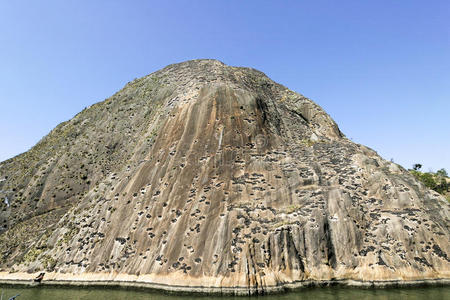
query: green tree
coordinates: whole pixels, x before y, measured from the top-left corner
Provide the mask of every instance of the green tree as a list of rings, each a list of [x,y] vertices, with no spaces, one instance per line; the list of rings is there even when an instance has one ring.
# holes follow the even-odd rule
[[[415,171],[419,171],[422,167],[422,165],[417,163],[418,164],[414,164],[413,167],[413,168]]]
[[[447,171],[443,168],[439,170],[436,172],[436,175],[443,177],[448,177]]]
[[[421,181],[429,188],[432,189],[436,189],[437,185],[435,179],[434,181],[434,177],[432,173],[422,173],[420,176]]]

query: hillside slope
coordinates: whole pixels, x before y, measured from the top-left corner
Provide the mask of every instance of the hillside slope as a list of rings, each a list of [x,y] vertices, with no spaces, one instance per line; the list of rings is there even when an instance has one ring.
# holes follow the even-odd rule
[[[88,282],[115,284],[133,283],[172,290],[201,291],[225,293],[263,293],[310,282],[352,280],[364,283],[450,279],[449,244],[449,204],[443,197],[427,189],[406,170],[381,158],[371,149],[354,143],[344,137],[333,120],[314,102],[272,81],[261,72],[247,68],[230,67],[214,60],[196,60],[173,65],[130,83],[110,98],[86,109],[67,122],[61,124],[29,151],[0,164],[0,196],[9,200],[1,205],[0,262],[0,280],[33,278],[35,272],[47,269],[46,279],[61,283]]]

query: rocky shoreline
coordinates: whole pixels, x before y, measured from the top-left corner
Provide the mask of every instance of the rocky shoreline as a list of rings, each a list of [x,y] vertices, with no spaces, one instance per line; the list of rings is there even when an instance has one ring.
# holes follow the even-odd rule
[[[332,279],[330,280],[303,280],[280,283],[257,288],[245,286],[207,286],[203,285],[197,280],[193,280],[190,286],[159,282],[156,280],[152,281],[150,275],[137,276],[118,274],[115,277],[110,274],[50,274],[40,284],[36,284],[32,281],[36,274],[20,273],[12,273],[0,272],[0,285],[25,286],[36,287],[34,286],[58,287],[97,287],[102,288],[137,289],[152,290],[167,293],[181,294],[230,295],[239,296],[276,294],[298,290],[304,288],[315,288],[336,286],[360,288],[381,288],[431,286],[446,286],[450,285],[450,278],[426,278],[401,280],[397,279],[385,280]]]

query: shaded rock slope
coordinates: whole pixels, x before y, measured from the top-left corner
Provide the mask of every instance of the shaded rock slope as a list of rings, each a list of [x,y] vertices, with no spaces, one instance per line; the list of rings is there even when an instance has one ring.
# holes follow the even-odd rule
[[[415,281],[450,278],[449,247],[449,204],[443,197],[427,189],[403,168],[380,157],[373,150],[350,141],[342,134],[333,120],[314,102],[272,81],[262,73],[253,69],[227,66],[216,60],[195,60],[172,65],[129,83],[115,95],[82,111],[72,119],[59,125],[29,151],[0,164],[0,196],[2,200],[0,216],[0,279],[27,278],[40,270],[47,270],[46,278],[60,282],[69,281],[139,282],[167,289],[245,293],[263,293],[298,283],[349,280],[361,282]]]

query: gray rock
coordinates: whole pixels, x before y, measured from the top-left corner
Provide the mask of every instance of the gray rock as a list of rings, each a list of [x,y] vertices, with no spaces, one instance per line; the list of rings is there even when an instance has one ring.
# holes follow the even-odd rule
[[[9,197],[11,206],[1,208],[0,267],[3,271],[34,272],[46,269],[53,280],[76,280],[150,283],[161,288],[194,291],[221,291],[254,294],[314,282],[351,281],[363,283],[404,282],[449,279],[449,204],[444,198],[427,189],[403,168],[381,158],[375,151],[352,142],[343,135],[334,121],[314,102],[274,82],[257,70],[227,66],[216,60],[196,60],[173,65],[129,83],[115,95],[82,111],[72,119],[59,125],[29,151],[0,164],[0,188],[15,191]]]

